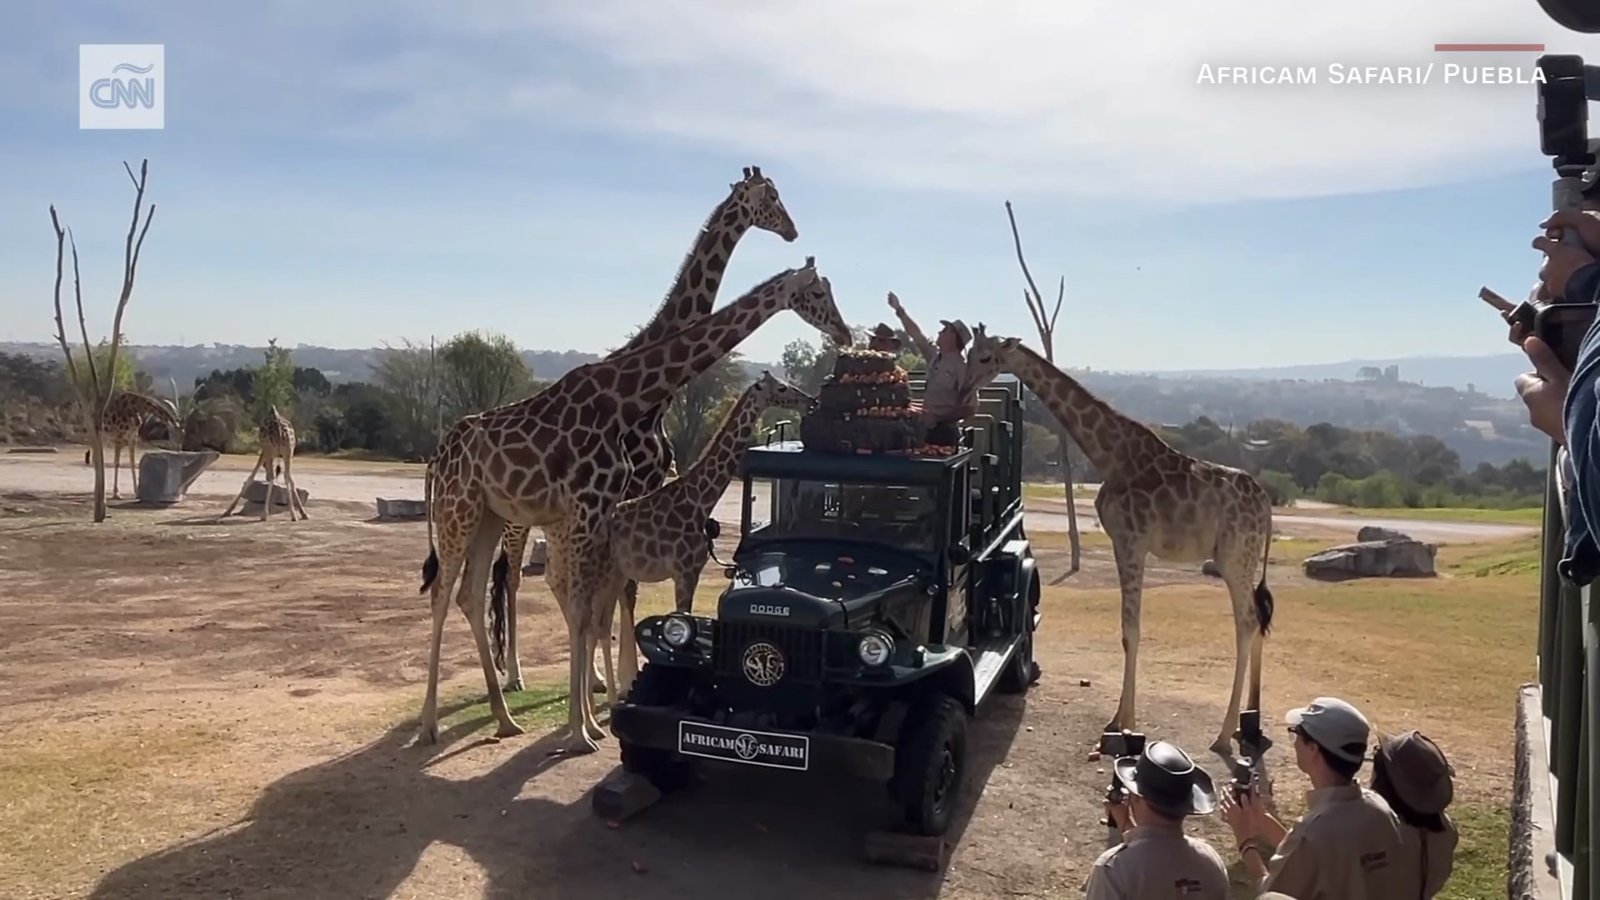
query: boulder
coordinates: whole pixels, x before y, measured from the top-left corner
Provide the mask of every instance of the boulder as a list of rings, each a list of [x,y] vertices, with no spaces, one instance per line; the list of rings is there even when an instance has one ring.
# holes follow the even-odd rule
[[[243,499],[246,504],[256,506],[254,512],[259,513],[261,504],[266,500],[268,483],[259,479],[253,479],[244,492]],[[273,504],[275,509],[280,507],[286,509],[290,506],[287,486],[279,484],[274,486],[273,493]],[[309,498],[309,493],[304,489],[297,488],[296,492],[302,507]]]
[[[1222,574],[1214,559],[1206,559],[1201,566],[1201,573],[1207,576],[1220,578]]]
[[[1357,535],[1357,542],[1390,541],[1394,540],[1405,541],[1411,541],[1416,539],[1405,533],[1391,529],[1377,526],[1367,525],[1360,528]]]
[[[1380,577],[1432,577],[1436,575],[1435,564],[1437,546],[1410,539],[1397,540],[1367,541],[1333,547],[1309,557],[1304,561],[1303,568],[1307,577],[1323,581],[1341,581],[1357,578]]]
[[[196,479],[218,459],[219,454],[210,450],[195,452],[156,450],[145,453],[139,460],[139,478],[137,498],[142,503],[169,505],[179,502]]]
[[[523,568],[523,575],[541,575],[545,573],[548,560],[548,543],[544,537],[531,539],[529,550],[529,560]]]
[[[377,516],[381,519],[426,519],[427,511],[425,501],[418,499],[389,499],[380,497],[376,499]]]

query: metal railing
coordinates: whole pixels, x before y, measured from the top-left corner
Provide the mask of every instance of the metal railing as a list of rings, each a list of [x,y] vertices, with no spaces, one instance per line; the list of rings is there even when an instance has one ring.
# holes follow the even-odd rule
[[[1558,874],[1565,896],[1575,899],[1597,897],[1593,868],[1596,816],[1600,809],[1596,802],[1593,760],[1597,722],[1596,699],[1600,692],[1600,645],[1590,588],[1576,589],[1561,578],[1557,568],[1564,551],[1564,525],[1556,455],[1552,451],[1543,524],[1538,659],[1538,674],[1555,824],[1554,835]]]

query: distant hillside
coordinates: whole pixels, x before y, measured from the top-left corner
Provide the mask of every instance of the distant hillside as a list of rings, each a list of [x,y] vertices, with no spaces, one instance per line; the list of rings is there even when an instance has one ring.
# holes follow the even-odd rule
[[[1073,371],[1088,387],[1134,418],[1153,423],[1184,423],[1206,415],[1224,427],[1264,419],[1280,419],[1303,427],[1322,422],[1349,428],[1382,430],[1401,435],[1426,434],[1437,436],[1460,454],[1467,469],[1482,461],[1498,464],[1524,456],[1543,466],[1549,442],[1527,425],[1526,412],[1511,390],[1511,380],[1528,366],[1520,353],[1493,356],[1365,361],[1260,369],[1136,373]],[[131,346],[139,368],[164,385],[169,376],[184,390],[214,370],[260,365],[264,348],[218,344],[187,346]],[[301,346],[292,349],[296,364],[318,368],[333,382],[369,380],[383,349],[347,349]],[[598,356],[574,351],[523,351],[523,357],[537,378],[554,379]],[[51,344],[0,343],[0,351],[58,359],[59,348]],[[752,377],[765,368],[782,374],[779,363],[745,362]]]
[[[1255,369],[1156,371],[1149,373],[1165,378],[1195,377],[1200,378],[1234,378],[1252,380],[1356,380],[1360,371],[1365,368],[1381,370],[1397,366],[1400,380],[1431,386],[1451,387],[1463,391],[1471,389],[1492,396],[1510,398],[1515,396],[1512,383],[1516,376],[1532,368],[1522,353],[1511,353],[1472,357],[1416,357],[1403,359],[1355,360],[1345,362]]]

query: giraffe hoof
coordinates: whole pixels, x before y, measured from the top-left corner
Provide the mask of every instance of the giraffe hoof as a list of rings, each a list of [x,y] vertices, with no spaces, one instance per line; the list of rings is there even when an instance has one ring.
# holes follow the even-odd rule
[[[608,732],[602,727],[595,723],[592,729],[587,731],[589,738],[593,741],[598,742],[608,738]]]
[[[439,742],[439,732],[437,722],[423,725],[417,739],[418,744],[429,745],[437,745]]]
[[[1234,757],[1232,744],[1227,738],[1220,738],[1210,746],[1210,750],[1227,761],[1231,761]]]
[[[522,692],[525,688],[521,677],[508,680],[503,686],[502,692],[507,693]]]
[[[525,729],[514,721],[509,720],[500,724],[495,734],[495,738],[507,738],[525,734]]]
[[[581,733],[569,739],[552,751],[551,755],[567,757],[582,756],[598,752],[600,748],[597,742]]]
[[[591,688],[591,693],[597,695],[606,694],[608,690],[607,686],[596,678]]]

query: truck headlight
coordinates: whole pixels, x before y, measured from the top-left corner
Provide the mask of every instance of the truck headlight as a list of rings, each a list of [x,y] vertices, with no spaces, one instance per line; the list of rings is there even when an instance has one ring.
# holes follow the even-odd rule
[[[870,632],[862,637],[858,644],[858,655],[862,663],[870,667],[880,667],[886,665],[891,659],[894,649],[894,642],[888,635],[877,632]]]
[[[670,646],[676,649],[683,649],[694,639],[694,626],[689,617],[679,614],[672,614],[665,618],[661,626],[661,635],[665,642]]]

